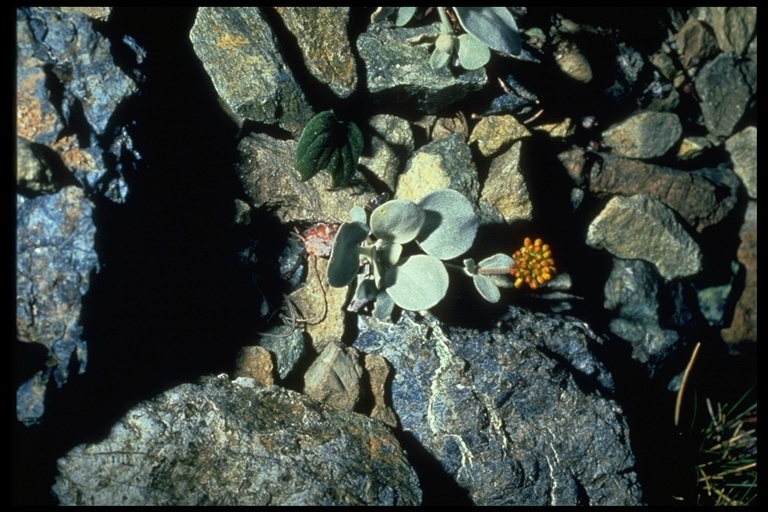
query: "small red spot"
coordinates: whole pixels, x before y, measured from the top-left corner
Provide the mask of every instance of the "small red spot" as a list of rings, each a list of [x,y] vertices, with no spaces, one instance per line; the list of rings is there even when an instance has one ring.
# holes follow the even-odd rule
[[[334,240],[339,227],[339,224],[331,224],[319,223],[305,230],[302,234],[306,252],[311,256],[329,257],[330,255]]]

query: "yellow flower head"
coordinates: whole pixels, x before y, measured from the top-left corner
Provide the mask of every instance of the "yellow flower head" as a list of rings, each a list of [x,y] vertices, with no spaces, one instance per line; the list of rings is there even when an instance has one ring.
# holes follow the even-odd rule
[[[513,254],[514,261],[510,266],[510,272],[514,280],[514,287],[519,288],[525,283],[532,289],[536,289],[550,280],[556,274],[556,270],[549,245],[542,242],[542,240],[537,238],[533,243],[529,237],[526,237],[523,246]]]

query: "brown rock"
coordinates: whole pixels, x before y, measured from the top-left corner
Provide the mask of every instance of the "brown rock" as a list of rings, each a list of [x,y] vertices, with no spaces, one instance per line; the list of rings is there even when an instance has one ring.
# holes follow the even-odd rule
[[[743,224],[740,231],[741,242],[737,252],[738,261],[744,266],[746,273],[743,291],[736,305],[731,325],[727,328],[721,330],[722,339],[729,343],[735,343],[743,341],[756,341],[757,337],[757,201],[749,201]]]
[[[237,360],[237,364],[234,377],[251,377],[264,386],[269,386],[274,384],[275,380],[274,376],[275,370],[271,353],[265,348],[258,346],[246,346],[241,349]]]

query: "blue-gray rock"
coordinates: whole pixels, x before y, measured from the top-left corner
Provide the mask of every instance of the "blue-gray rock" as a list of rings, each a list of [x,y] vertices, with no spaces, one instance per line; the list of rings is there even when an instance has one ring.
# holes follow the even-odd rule
[[[734,172],[742,181],[750,198],[757,199],[757,128],[753,126],[749,126],[725,140],[725,147],[730,156]]]
[[[27,425],[40,421],[44,411],[44,392],[51,375],[59,387],[66,383],[71,368],[77,368],[80,373],[85,372],[88,352],[86,343],[82,336],[80,314],[83,298],[89,289],[91,274],[98,269],[98,257],[94,249],[95,226],[93,219],[93,205],[84,196],[82,189],[75,187],[65,187],[55,194],[39,196],[33,199],[17,196],[16,327],[18,341],[40,344],[49,351],[49,361],[41,361],[41,371],[17,390],[17,418]]]
[[[358,36],[357,48],[366,70],[368,88],[371,100],[382,105],[400,104],[427,113],[435,113],[442,108],[463,98],[471,92],[481,89],[487,81],[485,70],[481,69],[455,74],[445,67],[434,71],[429,64],[430,52],[430,44],[413,44],[408,40],[417,39],[430,34],[437,35],[440,31],[440,23],[414,28],[392,27],[379,22],[370,24],[367,31]]]
[[[335,411],[301,394],[274,386],[260,387],[253,379],[241,378],[232,381],[226,376],[202,378],[198,384],[183,384],[136,406],[115,424],[106,438],[93,444],[77,446],[58,461],[58,474],[52,490],[62,505],[194,505],[290,505],[297,506],[384,505],[419,505],[422,499],[417,478],[397,440],[384,424],[356,413]]]
[[[609,323],[609,330],[632,345],[632,358],[644,365],[648,374],[652,376],[677,347],[680,337],[678,330],[691,322],[692,314],[677,299],[682,296],[681,284],[677,282],[665,282],[651,264],[641,260],[630,260],[614,259],[613,268],[605,284],[605,298],[604,307],[616,315]]]
[[[696,90],[701,100],[700,106],[704,117],[704,123],[709,132],[718,137],[727,137],[731,135],[735,127],[750,106],[757,91],[757,64],[751,61],[739,59],[732,54],[721,54],[702,67],[695,79]]]
[[[368,317],[359,317],[359,335],[353,346],[366,353],[383,355],[393,366],[392,405],[405,433],[412,436],[476,505],[641,505],[642,495],[634,469],[634,457],[627,443],[630,431],[618,405],[603,395],[614,386],[612,377],[590,351],[590,346],[601,342],[585,325],[512,307],[498,328],[483,332],[471,329],[445,327],[430,316],[421,320],[411,312],[404,312],[396,324],[383,323]],[[435,477],[424,474],[423,480]]]
[[[82,13],[74,11],[63,12],[56,8],[22,8],[17,10],[17,134],[30,142],[47,146],[62,160],[53,164],[69,170],[90,194],[97,194],[116,202],[123,202],[128,192],[123,176],[125,166],[134,164],[140,157],[133,149],[131,140],[124,127],[116,126],[107,132],[116,108],[137,91],[136,83],[113,61],[110,41],[93,28],[93,19]],[[108,166],[107,161],[123,162]]]
[[[276,361],[278,377],[284,380],[291,374],[299,360],[304,356],[306,349],[303,331],[300,329],[295,329],[290,326],[284,325],[270,329],[267,334],[263,335],[258,342],[259,346],[263,347],[271,352],[274,356]]]

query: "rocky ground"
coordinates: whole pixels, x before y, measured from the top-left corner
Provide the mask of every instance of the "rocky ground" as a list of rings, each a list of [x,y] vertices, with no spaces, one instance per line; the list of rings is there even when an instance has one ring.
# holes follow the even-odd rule
[[[530,9],[514,9],[523,49],[516,57],[496,54],[480,69],[429,66],[434,37],[441,29],[436,11],[397,25],[397,11],[374,22],[369,8],[17,9],[17,340],[15,347],[14,503],[22,504],[658,504],[701,503],[695,467],[706,402],[732,404],[756,384],[756,103],[757,91],[756,8],[618,9]],[[352,289],[327,285],[328,253],[335,231],[355,207],[373,208],[391,198],[415,201],[445,187],[459,192],[471,205],[480,228],[464,259],[514,253],[527,237],[549,243],[558,275],[539,288],[502,289],[498,302],[485,302],[461,272],[452,273],[447,295],[429,311],[398,311],[386,321],[375,318],[369,304],[349,307]],[[297,141],[313,115],[327,110],[360,127],[366,143],[349,187],[332,189],[328,172],[303,181],[295,168]],[[676,421],[676,402],[686,366],[690,367]]]

